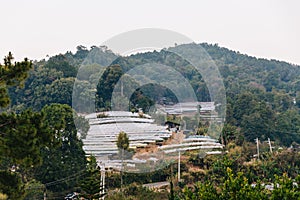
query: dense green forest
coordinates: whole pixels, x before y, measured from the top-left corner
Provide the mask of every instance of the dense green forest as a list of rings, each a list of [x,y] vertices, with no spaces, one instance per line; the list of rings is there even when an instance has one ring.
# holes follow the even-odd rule
[[[300,165],[298,149],[300,140],[300,66],[274,60],[259,59],[214,45],[204,43],[180,45],[159,51],[140,53],[125,57],[115,54],[105,46],[88,48],[78,45],[76,53],[68,52],[51,57],[47,60],[14,62],[11,52],[0,66],[0,154],[0,193],[7,195],[8,199],[41,199],[45,191],[50,199],[62,199],[67,192],[80,191],[84,194],[91,190],[88,185],[98,184],[92,161],[87,161],[83,150],[81,138],[87,133],[89,126],[87,121],[77,113],[112,110],[111,100],[114,89],[121,77],[135,67],[152,63],[170,66],[187,79],[195,92],[198,101],[212,101],[211,96],[203,77],[191,64],[174,53],[174,49],[187,52],[192,51],[194,45],[200,45],[209,55],[219,69],[225,86],[227,104],[222,106],[226,106],[226,120],[220,139],[228,152],[225,156],[200,158],[195,155],[187,155],[188,159],[183,163],[184,183],[175,183],[175,194],[156,193],[135,185],[143,183],[168,180],[172,182],[176,173],[169,167],[153,174],[136,175],[124,174],[125,184],[129,185],[124,192],[137,191],[132,199],[150,198],[193,199],[238,199],[242,196],[247,199],[281,199],[285,197],[292,199],[299,199],[299,188],[292,185],[300,182],[298,176]],[[146,112],[156,103],[164,99],[167,103],[178,102],[176,95],[167,87],[156,84],[149,84],[139,87],[138,83],[129,77],[123,84],[122,93],[130,93],[132,88],[137,88],[130,97],[129,109],[134,110],[140,107]],[[261,160],[254,162],[252,157],[255,152],[254,138],[264,141],[270,138],[278,148],[283,146],[283,150],[278,149],[272,153],[262,150]],[[108,178],[109,182],[108,187],[114,189],[119,187],[119,174],[111,174]],[[261,182],[278,184],[287,188],[275,188],[272,193],[259,186]],[[144,76],[155,76],[160,78],[160,74],[149,67],[143,72]],[[202,123],[195,132],[199,134],[205,134],[207,125]],[[117,193],[112,195],[109,199],[120,199],[125,198]],[[166,84],[176,84],[176,79],[166,79]],[[72,96],[75,89],[78,96],[76,102]],[[193,172],[188,169],[195,167],[200,170]],[[230,170],[243,172],[236,175]],[[250,186],[253,181],[257,183],[255,187]],[[292,146],[292,150],[286,148]]]
[[[189,52],[195,44],[186,44],[155,52],[140,53],[126,57],[117,56],[105,47],[91,47],[90,50],[82,46],[77,47],[77,52],[74,54],[70,52],[51,57],[48,61],[43,60],[34,62],[33,67],[29,72],[29,76],[24,83],[24,88],[13,87],[9,89],[11,100],[10,109],[17,112],[31,107],[34,111],[39,111],[46,105],[53,103],[66,104],[73,107],[78,112],[85,112],[92,111],[96,106],[96,110],[111,110],[111,99],[112,93],[119,79],[127,72],[135,67],[150,63],[157,63],[173,67],[189,81],[199,101],[210,101],[211,97],[204,79],[194,67],[185,60],[174,53],[174,49]],[[300,121],[299,111],[300,101],[300,67],[289,63],[252,57],[214,45],[204,43],[199,45],[209,54],[221,73],[226,90],[227,104],[226,123],[239,128],[246,140],[251,141],[257,137],[263,139],[269,138],[287,146],[291,145],[293,141],[299,143],[300,139],[299,135]],[[135,109],[137,105],[147,111],[155,103],[164,97],[169,102],[178,102],[176,95],[166,87],[156,84],[148,84],[141,87],[134,80],[126,79],[124,86],[124,93],[130,92],[129,88],[137,88],[130,98],[130,110]],[[148,66],[141,76],[160,76]],[[74,88],[79,100],[72,103],[72,94]],[[176,78],[166,80],[172,84],[176,84]],[[90,105],[92,101],[96,105]]]

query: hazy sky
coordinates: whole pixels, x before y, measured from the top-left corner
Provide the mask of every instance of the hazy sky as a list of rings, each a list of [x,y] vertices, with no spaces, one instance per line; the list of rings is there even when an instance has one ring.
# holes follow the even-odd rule
[[[160,28],[172,30],[188,36],[196,42],[216,43],[227,48],[258,57],[279,59],[300,65],[300,0],[246,0],[210,0],[200,1],[150,0],[146,1],[138,0],[108,0],[104,1],[98,0],[13,0],[0,0],[1,5],[0,16],[0,57],[3,58],[10,50],[18,60],[25,57],[32,59],[41,59],[48,55],[54,55],[60,53],[64,53],[69,50],[74,51],[77,45],[91,46],[100,45],[109,38],[123,32],[141,28]]]

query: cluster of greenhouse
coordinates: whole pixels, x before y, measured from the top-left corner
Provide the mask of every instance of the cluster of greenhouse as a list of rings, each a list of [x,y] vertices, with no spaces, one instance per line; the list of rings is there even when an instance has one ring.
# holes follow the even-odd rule
[[[118,135],[121,131],[123,131],[128,134],[130,147],[128,148],[135,149],[140,147],[144,147],[150,144],[156,144],[162,142],[170,137],[171,137],[171,132],[167,130],[165,126],[161,126],[154,123],[154,121],[150,116],[143,114],[142,116],[137,113],[134,113],[122,111],[112,111],[103,113],[103,116],[99,117],[99,113],[94,113],[85,117],[89,120],[90,128],[88,133],[86,139],[83,140],[84,145],[84,149],[87,155],[93,155],[97,157],[105,155],[118,154],[118,149],[116,143]]]
[[[129,139],[129,149],[135,154],[128,158],[124,158],[124,166],[135,168],[136,165],[144,164],[148,165],[149,162],[155,162],[162,159],[172,158],[173,159],[175,155],[181,152],[196,150],[204,152],[207,154],[221,154],[223,147],[217,140],[207,136],[200,136],[194,135],[187,137],[181,130],[177,133],[174,132],[166,126],[155,124],[155,121],[148,115],[140,113],[135,113],[123,111],[108,111],[110,112],[95,113],[85,116],[89,120],[90,128],[86,137],[83,141],[84,146],[83,147],[87,155],[91,155],[95,156],[99,163],[105,164],[105,168],[111,168],[120,170],[121,164],[120,152],[117,146],[117,139],[120,132],[125,132]],[[180,140],[173,138],[178,136],[181,136]],[[143,154],[139,151],[144,149]]]
[[[207,136],[202,136],[194,135],[184,139],[181,144],[177,144],[165,145],[158,148],[166,154],[171,153],[178,152],[182,152],[194,150],[205,150],[206,155],[207,154],[220,154],[222,153],[223,145],[219,143],[216,139],[212,139],[211,137]]]

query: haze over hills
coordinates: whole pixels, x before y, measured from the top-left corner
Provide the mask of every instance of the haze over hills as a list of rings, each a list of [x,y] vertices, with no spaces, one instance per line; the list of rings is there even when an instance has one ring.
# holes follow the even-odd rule
[[[25,1],[2,1],[0,16],[2,28],[0,45],[0,200],[79,200],[235,200],[239,199],[250,200],[300,200],[300,55],[299,0],[281,1],[240,1],[236,0],[218,1],[100,1],[60,0],[44,1],[29,0]]]
[[[213,102],[215,120],[226,107],[226,119],[223,125],[218,119],[214,125],[209,117],[200,120],[188,115],[179,117],[171,113],[158,122],[163,125],[166,120],[179,123],[185,121],[186,127],[180,134],[191,134],[195,137],[209,138],[211,133],[219,136],[216,141],[224,150],[218,151],[218,155],[212,155],[207,158],[200,157],[199,152],[188,152],[182,156],[182,179],[185,184],[194,184],[196,180],[210,180],[210,187],[201,187],[201,191],[210,188],[210,192],[205,194],[217,194],[228,195],[223,177],[233,177],[229,169],[244,171],[246,175],[234,177],[245,182],[241,191],[248,190],[258,195],[264,195],[266,190],[259,188],[247,188],[250,183],[260,181],[262,176],[267,183],[270,179],[277,184],[276,174],[281,175],[288,170],[290,177],[295,178],[300,169],[298,152],[300,139],[300,66],[280,61],[252,57],[219,46],[205,43],[199,44],[192,43],[175,46],[158,51],[139,53],[128,56],[119,56],[104,46],[87,48],[79,45],[76,53],[68,52],[64,54],[59,54],[48,59],[34,62],[22,89],[17,85],[26,77],[26,73],[32,64],[26,60],[15,65],[19,66],[24,65],[23,72],[7,71],[12,64],[6,60],[12,59],[10,54],[6,59],[5,66],[0,65],[5,82],[0,82],[6,89],[1,90],[0,103],[8,103],[9,99],[5,94],[8,89],[11,102],[7,110],[0,115],[1,135],[4,139],[0,140],[2,156],[10,162],[1,162],[4,175],[11,174],[12,165],[17,162],[21,170],[14,174],[14,180],[19,181],[19,185],[38,184],[39,191],[42,195],[44,186],[54,194],[64,196],[68,192],[80,189],[83,193],[88,191],[87,186],[99,191],[99,173],[95,170],[97,163],[92,157],[87,161],[82,142],[89,130],[87,120],[76,114],[74,110],[82,115],[93,113],[96,119],[106,116],[105,111],[123,110],[125,104],[126,111],[137,112],[140,108],[147,113],[154,114],[155,106],[173,105],[183,100],[179,97],[189,97],[183,101],[192,99],[188,89],[192,89],[197,102]],[[142,184],[154,181],[166,181],[174,168],[167,167],[149,174],[126,174],[126,184],[138,183]],[[178,55],[193,55],[201,46],[200,69]],[[115,189],[119,187],[120,172],[113,172],[107,176],[108,187]],[[139,191],[136,195],[142,194],[163,195],[165,200],[168,193],[154,193],[132,186],[134,191]],[[11,196],[20,193],[21,189],[0,191]],[[37,182],[29,183],[19,178],[28,174]],[[17,72],[16,84],[8,78]],[[256,144],[262,147],[260,155],[256,154]],[[176,188],[179,195],[191,195],[183,193],[183,188]],[[182,83],[186,84],[179,93],[175,91]],[[220,80],[225,87],[215,87]],[[212,73],[216,68],[220,71],[220,75]],[[264,141],[269,141],[270,150],[266,146]],[[222,190],[215,190],[213,183]],[[226,94],[226,102],[220,98]],[[113,149],[117,156],[119,150]],[[151,82],[152,78],[159,82]],[[92,138],[89,142],[95,144]],[[84,182],[80,181],[82,175]],[[26,194],[34,196],[39,194]],[[255,161],[253,154],[257,156]],[[114,141],[110,144],[115,146]]]
[[[72,107],[76,110],[83,113],[82,107],[91,106],[89,102],[95,102],[97,110],[109,110],[112,92],[120,77],[126,72],[138,66],[149,63],[156,63],[170,66],[187,79],[195,92],[198,101],[211,101],[211,95],[201,74],[193,66],[173,52],[177,50],[189,53],[193,51],[193,46],[199,45],[206,51],[220,71],[221,78],[225,86],[227,98],[227,123],[241,128],[244,136],[250,140],[258,136],[277,139],[287,145],[294,140],[299,141],[300,116],[298,111],[300,104],[300,66],[281,61],[270,60],[248,56],[217,45],[204,43],[200,44],[188,44],[180,45],[159,51],[147,52],[124,57],[115,54],[104,46],[100,47],[92,46],[89,51],[86,47],[78,46],[76,54],[69,52],[51,57],[48,61],[43,60],[34,63],[34,68],[30,73],[30,77],[26,80],[24,89],[10,89],[11,105],[12,110],[20,110],[31,107],[36,110],[40,110],[45,105],[52,103],[61,103],[72,105],[72,91],[74,83],[81,86],[77,88],[81,103]],[[166,87],[148,84],[142,87],[131,96],[131,108],[138,104],[145,111],[162,98],[166,98],[170,101],[177,102],[176,95]],[[149,67],[143,71],[141,76],[145,78],[152,75],[158,77],[164,74],[155,72]],[[289,126],[291,120],[285,121],[285,115],[293,115],[293,126]],[[175,77],[167,80],[172,85],[178,84]],[[265,118],[265,124],[259,129],[248,127],[264,123]],[[136,83],[130,81],[124,84],[124,92],[126,92],[126,85],[135,85]],[[260,115],[261,122],[253,120]],[[247,132],[251,130],[251,134],[247,136]],[[162,76],[161,81],[167,76]],[[105,66],[111,66],[104,70]],[[257,105],[263,105],[258,108]]]

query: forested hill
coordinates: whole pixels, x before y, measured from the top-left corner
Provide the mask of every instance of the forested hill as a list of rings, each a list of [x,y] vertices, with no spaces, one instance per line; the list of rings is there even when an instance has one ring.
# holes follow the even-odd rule
[[[239,84],[240,87],[249,87],[247,86],[259,87],[271,92],[272,88],[279,90],[283,89],[287,92],[294,95],[300,88],[300,66],[281,61],[258,58],[227,49],[228,48],[220,47],[216,44],[201,43],[200,45],[208,54],[219,68],[225,82],[230,81],[227,85],[229,87],[233,84]],[[169,50],[172,52],[178,48],[180,48],[188,52],[191,51],[191,47],[195,44],[186,44],[173,47],[157,52],[141,53],[124,58],[120,57],[112,63],[119,64],[125,71],[138,65],[149,62],[156,62],[166,64],[174,67],[187,77],[191,79],[194,72],[189,66],[188,63],[177,57],[168,51]]]
[[[265,138],[269,137],[289,146],[294,141],[300,142],[300,117],[299,113],[300,101],[299,95],[300,87],[300,66],[279,61],[256,58],[215,45],[205,43],[199,44],[193,44],[180,45],[159,51],[140,53],[125,57],[118,56],[106,47],[98,47],[94,46],[89,49],[82,46],[77,47],[77,53],[68,52],[51,57],[47,60],[35,62],[29,77],[26,81],[23,89],[10,88],[11,104],[10,109],[18,111],[30,108],[38,110],[51,103],[60,103],[72,105],[72,92],[75,81],[81,87],[77,87],[79,95],[82,99],[80,105],[75,105],[75,109],[79,112],[94,99],[98,110],[110,110],[111,94],[116,83],[123,74],[137,66],[148,63],[159,63],[173,67],[189,81],[195,92],[199,101],[210,101],[210,95],[203,77],[188,62],[171,52],[178,50],[192,52],[195,45],[200,45],[211,57],[221,73],[226,90],[227,98],[227,112],[226,123],[239,131],[237,132],[251,142],[256,137]],[[131,98],[131,107],[138,105],[146,110],[156,101],[164,97],[171,101],[176,102],[176,96],[166,88],[155,85],[148,85],[133,94]],[[144,77],[154,73],[150,67],[144,73]],[[103,72],[105,66],[110,66]],[[94,92],[97,88],[96,99]],[[169,79],[175,83],[176,80]]]
[[[209,54],[220,71],[222,76],[211,77],[210,84],[217,79],[223,79],[227,103],[216,103],[216,112],[226,106],[226,120],[223,128],[218,124],[214,124],[212,133],[220,136],[219,141],[225,145],[224,150],[225,154],[202,157],[202,152],[187,152],[183,154],[181,163],[182,175],[182,182],[169,188],[180,191],[178,198],[185,197],[195,199],[203,197],[218,199],[226,199],[233,198],[231,191],[236,191],[235,199],[248,195],[246,199],[282,199],[288,195],[299,198],[299,188],[294,187],[294,183],[300,184],[299,169],[300,129],[299,66],[273,60],[259,59],[213,45],[205,44],[185,44],[157,51],[122,57],[117,55],[104,46],[87,48],[79,45],[76,53],[69,52],[31,63],[27,58],[20,62],[15,62],[11,53],[4,59],[4,65],[0,62],[0,109],[8,110],[0,114],[0,150],[1,154],[0,171],[0,196],[7,195],[9,199],[36,199],[42,199],[46,193],[47,199],[62,198],[70,192],[79,190],[81,194],[90,196],[99,193],[99,172],[96,168],[96,158],[86,159],[82,141],[89,129],[89,124],[83,117],[76,114],[74,110],[81,113],[94,112],[85,108],[97,107],[97,111],[111,110],[111,95],[115,88],[119,89],[117,83],[121,77],[127,77],[121,84],[122,92],[117,93],[117,98],[129,91],[127,85],[137,87],[130,97],[130,111],[142,107],[145,112],[155,103],[175,103],[178,97],[168,88],[153,84],[139,86],[129,72],[145,64],[146,68],[134,72],[144,79],[154,77],[161,81],[174,85],[181,82],[170,71],[179,72],[193,88],[199,101],[210,101],[210,95],[203,77],[196,68],[173,52],[184,52],[188,55],[193,55],[196,45],[201,45]],[[137,195],[144,193],[153,193],[135,184],[169,180],[176,176],[176,163],[170,167],[148,174],[124,173],[124,179],[117,173],[107,173],[107,186],[111,192],[120,189],[119,180],[124,180],[124,192],[130,194],[132,190]],[[189,130],[198,135],[207,135],[209,120],[201,119],[198,127],[188,125],[196,121],[195,116],[182,118]],[[154,62],[174,68],[167,72],[162,68],[153,69]],[[263,189],[260,183],[275,185],[273,190]],[[258,156],[254,142],[257,137],[259,141],[260,154]],[[138,197],[135,199],[164,199],[157,196]],[[72,97],[73,91],[77,91],[77,104]],[[195,185],[194,189],[180,187],[184,185]],[[269,138],[274,149],[265,143]],[[164,116],[154,116],[161,120],[164,124]],[[235,176],[231,170],[242,172]],[[176,116],[168,116],[168,119],[176,119]],[[122,103],[123,98],[119,98],[117,103]],[[203,65],[207,69],[213,65]],[[256,153],[258,159],[252,159]],[[251,183],[257,183],[255,188]],[[202,182],[194,184],[198,180]]]
[[[235,80],[240,83],[245,85],[250,84],[258,84],[258,86],[263,86],[267,91],[271,91],[273,86],[276,89],[284,89],[288,92],[294,93],[300,89],[300,66],[281,61],[258,58],[227,49],[227,48],[220,47],[217,45],[212,45],[205,43],[200,44],[207,52],[216,63],[220,70],[223,77],[229,80]]]

